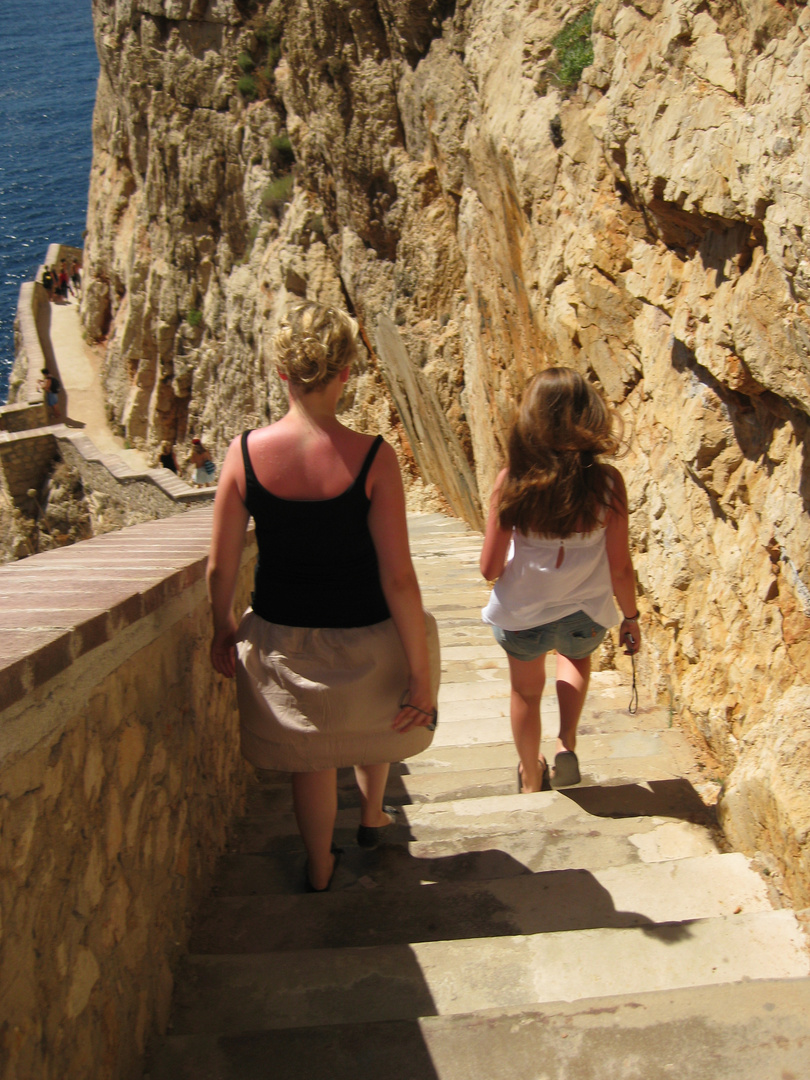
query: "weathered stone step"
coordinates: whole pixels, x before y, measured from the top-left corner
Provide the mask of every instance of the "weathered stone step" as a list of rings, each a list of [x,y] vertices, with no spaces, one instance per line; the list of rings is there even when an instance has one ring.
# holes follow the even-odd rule
[[[543,793],[505,795],[403,806],[397,822],[386,831],[386,843],[433,842],[461,839],[472,848],[514,834],[516,838],[564,835],[598,837],[605,833],[609,823],[620,824],[623,835],[646,831],[667,818],[709,826],[714,822],[714,811],[704,804],[693,787],[686,780],[678,779],[589,787],[581,786]],[[289,840],[298,841],[297,827],[292,811],[277,810],[245,819],[233,831],[241,851],[290,850]],[[338,810],[334,840],[340,847],[353,842],[359,818],[356,809]]]
[[[651,863],[718,853],[718,843],[704,826],[682,820],[643,819],[606,819],[597,823],[581,822],[578,828],[532,826],[515,831],[483,835],[476,833],[474,820],[469,823],[470,832],[438,840],[384,845],[368,853],[354,844],[354,831],[345,830],[339,839],[346,847],[332,890],[360,887],[371,888],[393,882],[403,887],[428,882],[480,881],[551,870],[586,868],[593,870],[640,862]],[[304,880],[304,857],[298,837],[276,837],[266,852],[248,851],[224,856],[218,865],[217,890],[224,894],[301,893]]]
[[[445,716],[445,709],[439,706],[439,721],[431,749],[483,745],[506,742],[509,738],[511,731],[508,715],[497,706],[490,711],[478,704],[471,712],[483,712],[485,716],[469,718],[463,715],[464,710],[452,710],[451,716]],[[660,716],[631,717],[632,724],[619,713],[613,711],[599,715],[593,712],[583,719],[578,734],[584,737],[594,734],[618,734],[668,730],[669,725],[661,722]],[[550,703],[543,711],[543,730],[545,736],[556,739],[559,729],[559,715],[556,702]]]
[[[584,869],[556,871],[474,883],[435,883],[403,889],[394,878],[384,889],[361,887],[315,896],[212,897],[202,906],[189,947],[191,953],[254,953],[387,944],[542,933],[610,927],[641,926],[767,910],[771,908],[765,884],[740,854],[727,854],[647,865],[639,864],[592,872]]]
[[[400,1020],[497,1008],[512,1009],[548,1002],[736,982],[740,980],[807,977],[810,970],[805,938],[793,912],[777,911],[623,929],[596,929],[522,936],[421,942],[404,945],[283,952],[238,956],[189,956],[183,961],[175,998],[174,1031],[178,1034],[218,1031],[224,1033],[327,1023],[349,1023],[365,1020]]]
[[[476,782],[472,775],[483,777],[482,783],[505,785],[502,791],[480,792],[484,794],[511,794],[516,792],[517,755],[513,743],[509,741],[469,747],[432,747],[424,753],[405,762],[392,764],[387,788],[386,801],[399,803],[435,801],[446,792],[445,797],[469,797],[449,793],[472,787]],[[602,735],[584,736],[577,742],[584,786],[625,781],[648,781],[673,778],[693,765],[691,749],[678,731],[630,732],[609,737]],[[266,771],[260,774],[259,783],[250,796],[251,806],[275,809],[291,803],[289,774]],[[352,769],[342,769],[337,772],[341,806],[358,806],[359,794]],[[555,750],[555,739],[543,740],[543,751],[552,763]]]
[[[385,803],[397,806],[514,794],[517,789],[514,749],[501,767],[463,770],[444,770],[432,769],[413,773],[391,774],[386,791]],[[584,787],[596,785],[615,786],[631,784],[640,785],[678,779],[679,774],[672,766],[671,756],[666,753],[642,758],[610,760],[601,764],[581,761],[582,783]],[[250,794],[246,815],[249,819],[280,810],[290,810],[292,806],[291,788],[288,779],[278,783],[267,784]],[[359,790],[352,779],[347,778],[338,788],[339,805],[341,809],[358,808],[360,804]]]
[[[509,732],[509,683],[507,677],[495,671],[492,678],[471,680],[467,670],[467,677],[454,682],[444,676],[439,693],[439,729],[448,722],[502,717]],[[605,687],[601,692],[597,690],[589,694],[578,731],[583,734],[673,729],[673,719],[668,710],[658,706],[644,705],[633,715],[627,709],[629,691],[626,685],[618,688]],[[556,733],[559,715],[555,693],[551,691],[543,696],[542,715],[545,733]]]
[[[271,1067],[273,1080],[320,1080],[328,1060],[328,1080],[527,1080],[542,1076],[542,1080],[709,1080],[805,1080],[810,1038],[810,978],[775,981],[771,980],[554,1003],[523,1011],[489,1011],[445,1017],[427,1016],[417,1020],[357,1023],[226,1035],[170,1036],[155,1042],[149,1080],[266,1080]]]
[[[581,768],[607,768],[613,760],[670,758],[675,769],[686,769],[694,765],[694,753],[682,734],[675,730],[642,731],[607,733],[596,732],[581,736],[577,745]],[[433,772],[440,774],[452,771],[476,771],[489,768],[516,768],[518,757],[511,739],[486,744],[438,746],[434,743],[430,748],[417,756],[391,765],[391,777],[424,775]],[[289,781],[289,774],[269,771],[258,772],[259,786],[266,788],[286,785]],[[553,734],[543,737],[542,750],[552,764],[556,743]],[[339,771],[338,779],[345,787],[353,784],[353,771],[347,769]]]

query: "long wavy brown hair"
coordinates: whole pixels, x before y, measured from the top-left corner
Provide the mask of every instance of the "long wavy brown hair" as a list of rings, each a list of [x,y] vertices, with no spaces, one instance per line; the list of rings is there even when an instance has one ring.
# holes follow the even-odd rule
[[[499,504],[499,522],[503,528],[514,528],[521,532],[564,538],[576,532],[590,532],[602,523],[606,509],[615,503],[608,468],[597,459],[599,454],[616,454],[621,446],[620,420],[595,387],[576,371],[561,366],[544,370],[533,378],[527,386],[508,440],[508,472],[502,487]]]

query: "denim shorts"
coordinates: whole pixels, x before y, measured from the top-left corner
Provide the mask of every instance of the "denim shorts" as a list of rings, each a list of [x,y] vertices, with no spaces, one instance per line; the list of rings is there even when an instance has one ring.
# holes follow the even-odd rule
[[[607,632],[606,628],[596,623],[580,610],[563,618],[534,628],[516,631],[505,630],[496,626],[491,627],[495,638],[508,655],[518,660],[533,661],[553,649],[569,659],[583,659],[592,654],[602,642]]]

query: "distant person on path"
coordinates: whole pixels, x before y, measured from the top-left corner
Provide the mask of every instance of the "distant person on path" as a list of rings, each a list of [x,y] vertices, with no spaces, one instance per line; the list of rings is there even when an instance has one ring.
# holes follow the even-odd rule
[[[61,418],[58,402],[61,385],[56,377],[49,373],[47,367],[40,370],[43,377],[37,383],[38,388],[44,392],[47,406],[55,419]]]
[[[159,458],[159,462],[161,466],[172,471],[176,474],[180,474],[174,450],[174,445],[171,440],[164,440],[161,445],[161,450]]]
[[[68,302],[69,283],[69,279],[67,271],[66,260],[62,259],[58,277],[60,295],[65,302]]]
[[[618,619],[613,600],[614,595],[623,614],[619,636],[628,656],[638,652],[640,641],[634,570],[629,548],[627,493],[619,470],[600,461],[600,454],[615,454],[620,446],[613,413],[597,390],[576,371],[553,367],[533,377],[526,390],[508,441],[508,465],[498,475],[492,495],[480,567],[485,578],[496,583],[482,615],[508,656],[511,688],[511,728],[519,757],[518,790],[526,793],[551,789],[548,763],[540,753],[541,732],[540,704],[545,681],[545,655],[557,650],[556,684],[560,716],[560,728],[553,777],[557,788],[577,784],[581,778],[575,749],[577,728],[588,687],[592,654]]]
[[[50,300],[52,296],[54,285],[54,281],[53,276],[49,268],[45,266],[42,276],[42,284],[46,291]]]
[[[346,313],[308,302],[295,303],[275,339],[275,362],[289,393],[289,412],[275,424],[248,432],[233,441],[225,459],[215,501],[212,543],[207,575],[215,626],[210,656],[217,671],[237,678],[243,756],[256,767],[291,771],[295,816],[308,855],[305,890],[323,892],[330,886],[341,852],[332,844],[337,805],[336,768],[354,765],[362,803],[357,844],[372,849],[394,817],[382,803],[390,764],[429,747],[435,722],[439,672],[437,624],[424,610],[408,544],[403,488],[396,454],[381,438],[362,434],[340,424],[335,411],[357,353],[357,324]],[[252,514],[260,552],[251,607],[237,626],[233,604],[246,527]]]
[[[78,299],[81,293],[81,285],[80,266],[78,262],[74,260],[72,263],[71,276],[71,286],[74,296]]]
[[[58,267],[54,264],[50,269],[51,276],[53,284],[51,294],[51,298],[53,302],[58,302],[61,297],[61,288]]]
[[[200,486],[205,486],[213,482],[216,468],[209,452],[198,438],[193,438],[190,460],[194,467],[193,482]]]

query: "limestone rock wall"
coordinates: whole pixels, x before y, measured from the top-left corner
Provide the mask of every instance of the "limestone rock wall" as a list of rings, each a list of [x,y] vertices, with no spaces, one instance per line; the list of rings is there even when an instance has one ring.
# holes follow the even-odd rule
[[[84,314],[91,335],[109,335],[107,377],[114,416],[136,440],[202,434],[220,454],[229,436],[285,407],[260,352],[290,294],[347,303],[359,317],[369,354],[346,406],[350,422],[390,433],[406,465],[440,490],[453,510],[478,525],[501,457],[510,410],[529,374],[552,362],[588,371],[622,412],[632,448],[621,464],[628,482],[645,633],[641,694],[667,698],[714,752],[725,781],[724,822],[735,843],[772,849],[800,898],[809,903],[810,623],[808,415],[810,411],[810,237],[805,233],[809,180],[810,11],[799,0],[600,0],[593,21],[594,60],[575,89],[562,89],[555,77],[554,37],[587,6],[577,0],[294,0],[265,3],[94,0],[102,70],[96,114]],[[288,134],[294,157],[290,196],[279,197],[279,140]],[[254,101],[237,91],[245,51],[256,65]]]

